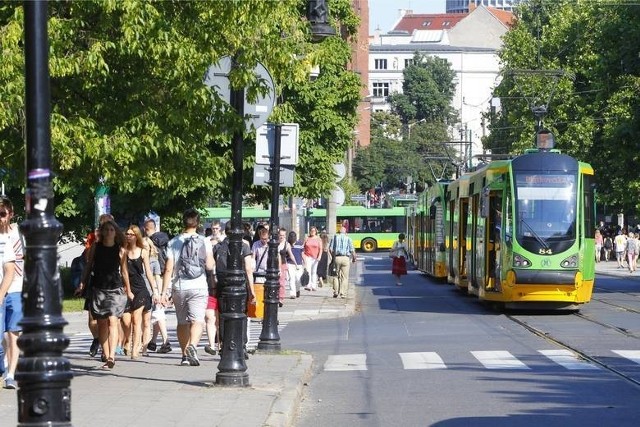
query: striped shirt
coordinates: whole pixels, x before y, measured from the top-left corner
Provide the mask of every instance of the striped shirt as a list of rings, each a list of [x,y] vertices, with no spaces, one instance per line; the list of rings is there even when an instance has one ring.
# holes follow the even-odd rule
[[[345,234],[339,234],[335,235],[332,239],[329,247],[332,252],[335,256],[350,256],[355,253],[354,245],[351,239]]]

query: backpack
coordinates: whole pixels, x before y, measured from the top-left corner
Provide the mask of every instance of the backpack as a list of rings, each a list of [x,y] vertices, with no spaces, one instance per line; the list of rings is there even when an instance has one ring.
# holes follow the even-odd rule
[[[612,241],[610,237],[606,237],[604,241],[604,247],[607,249],[611,249],[613,245],[612,246]]]
[[[178,273],[180,278],[191,280],[191,279],[195,279],[205,274],[206,250],[204,242],[204,238],[198,235],[194,235],[187,238],[181,249],[178,264]]]
[[[167,250],[169,239],[167,234],[163,232],[157,232],[150,236],[151,242],[155,245],[158,252],[158,260],[160,267],[160,274],[163,275],[165,271],[165,267],[167,258]]]

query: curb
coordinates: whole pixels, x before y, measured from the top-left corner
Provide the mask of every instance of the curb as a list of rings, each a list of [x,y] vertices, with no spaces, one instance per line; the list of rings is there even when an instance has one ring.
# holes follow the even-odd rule
[[[284,379],[284,385],[283,390],[276,398],[272,406],[268,417],[262,427],[292,427],[295,420],[299,405],[302,399],[303,389],[308,380],[311,376],[312,356],[308,354],[301,354],[296,365],[289,372]]]

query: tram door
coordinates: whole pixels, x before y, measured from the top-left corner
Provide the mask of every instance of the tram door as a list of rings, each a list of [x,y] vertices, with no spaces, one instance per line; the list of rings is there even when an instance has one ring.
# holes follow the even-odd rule
[[[468,232],[468,239],[470,243],[470,249],[472,254],[469,258],[468,266],[469,276],[468,280],[469,288],[469,293],[473,294],[477,294],[477,289],[482,278],[481,272],[478,271],[478,266],[482,264],[484,249],[484,240],[482,234],[482,227],[480,215],[480,197],[478,194],[474,194],[472,198],[471,209],[471,223]]]
[[[501,248],[502,196],[502,191],[490,191],[488,199],[487,226],[486,230],[488,242],[487,249],[486,277],[485,286],[485,290],[499,290],[501,281],[500,260]]]
[[[467,287],[468,282],[467,281],[468,274],[467,269],[467,242],[468,234],[467,236],[469,213],[469,202],[468,198],[460,198],[460,213],[458,221],[459,227],[459,243],[457,268],[459,272],[459,283],[460,287]]]
[[[448,223],[447,236],[448,242],[446,242],[447,253],[447,257],[448,279],[449,283],[454,283],[454,230],[457,225],[455,218],[455,209],[456,201],[452,199],[449,203],[449,207],[448,211],[449,219]]]

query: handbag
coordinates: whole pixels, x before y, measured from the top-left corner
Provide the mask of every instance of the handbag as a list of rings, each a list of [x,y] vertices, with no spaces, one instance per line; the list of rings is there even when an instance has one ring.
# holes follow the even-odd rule
[[[308,286],[310,278],[309,279],[309,274],[307,270],[304,270],[300,278],[300,283],[302,287],[304,287]]]
[[[329,265],[328,268],[328,275],[332,277],[337,277],[338,275],[337,266],[335,262],[335,260],[332,260]]]

